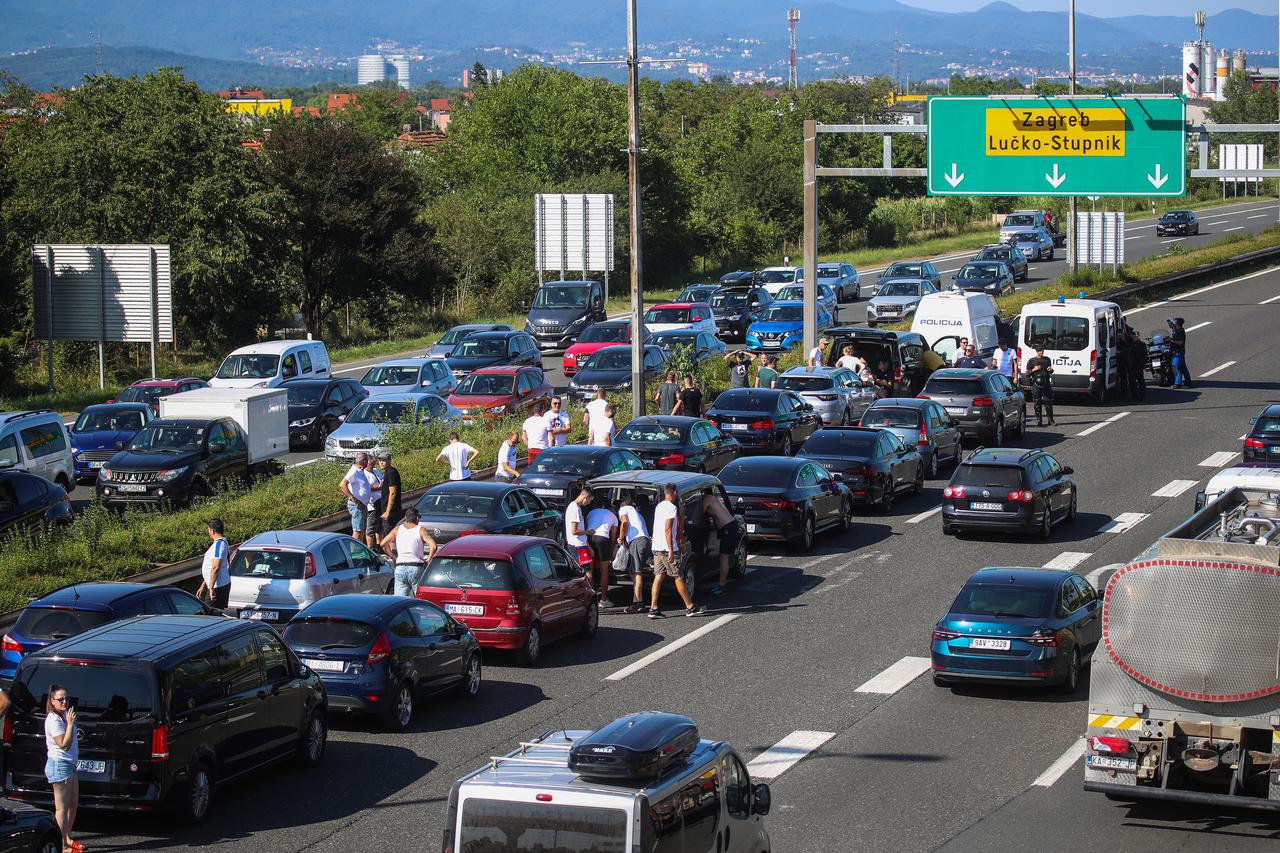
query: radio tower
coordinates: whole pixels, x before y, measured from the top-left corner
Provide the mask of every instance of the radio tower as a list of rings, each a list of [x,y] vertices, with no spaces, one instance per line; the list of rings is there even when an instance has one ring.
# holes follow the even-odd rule
[[[797,9],[793,8],[787,10],[787,15],[789,35],[789,69],[788,88],[792,91],[798,90],[798,80],[796,58],[796,28],[801,12]]]
[[[893,57],[892,62],[894,81],[894,89],[895,93],[901,91],[901,41],[900,43],[898,32],[895,30],[893,42]]]

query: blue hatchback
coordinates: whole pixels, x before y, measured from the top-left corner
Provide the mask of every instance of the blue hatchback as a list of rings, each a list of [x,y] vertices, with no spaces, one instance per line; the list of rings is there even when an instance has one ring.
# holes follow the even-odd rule
[[[430,602],[393,595],[340,594],[319,600],[291,620],[281,632],[286,643],[325,684],[331,714],[338,711],[379,715],[390,730],[404,730],[410,725],[416,701],[449,689],[466,699],[474,697],[480,689],[482,676],[480,648],[474,633]]]
[[[934,683],[943,686],[972,681],[1054,684],[1065,694],[1075,693],[1081,668],[1089,661],[1101,637],[1101,597],[1083,577],[1071,571],[1054,569],[989,567],[978,570],[965,583],[949,610],[932,631],[931,655]]]
[[[766,308],[760,320],[754,322],[748,327],[745,340],[747,349],[754,352],[783,352],[802,343],[804,330],[803,311],[803,301],[778,301]],[[834,325],[831,313],[818,304],[817,330],[819,334]]]
[[[7,683],[13,679],[18,664],[24,656],[48,645],[113,621],[143,615],[193,614],[220,615],[217,611],[190,594],[174,587],[122,582],[90,582],[70,585],[51,592],[29,603],[0,643],[0,681]]]
[[[84,409],[69,430],[71,443],[75,478],[79,484],[95,484],[99,469],[133,439],[134,435],[153,417],[151,408],[144,403],[115,403],[93,405]]]

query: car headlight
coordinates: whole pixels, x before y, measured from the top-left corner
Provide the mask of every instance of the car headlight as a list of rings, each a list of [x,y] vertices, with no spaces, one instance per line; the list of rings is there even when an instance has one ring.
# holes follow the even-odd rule
[[[255,388],[264,388],[268,387],[268,382],[263,381],[250,387]]]
[[[100,475],[103,479],[108,480],[112,479],[112,470],[108,467],[103,467],[99,469]]]
[[[71,452],[73,456],[77,455],[81,452],[80,448],[76,447],[72,447]]]
[[[182,466],[176,468],[165,470],[159,472],[157,478],[161,482],[171,482],[179,477],[188,470],[188,466]]]
[[[303,428],[309,426],[315,422],[316,417],[310,417],[297,420],[290,422],[289,426],[292,428]]]
[[[503,414],[506,410],[507,407],[504,405],[496,405],[498,406],[493,406],[486,409],[486,412],[492,414]]]

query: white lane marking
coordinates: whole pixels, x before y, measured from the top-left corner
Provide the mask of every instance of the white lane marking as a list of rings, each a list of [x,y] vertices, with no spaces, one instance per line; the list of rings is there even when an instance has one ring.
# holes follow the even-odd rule
[[[1151,494],[1155,497],[1177,497],[1196,485],[1198,481],[1186,480],[1174,480]]]
[[[330,371],[335,374],[350,373],[362,370],[369,370],[370,364],[365,366],[361,366],[341,369]]]
[[[1130,240],[1141,239],[1143,235],[1132,235],[1134,236],[1129,236],[1125,238],[1126,241]]]
[[[620,681],[686,646],[709,633],[738,618],[741,614],[724,614],[713,621],[656,650],[627,666],[607,676],[605,680]]]
[[[905,523],[912,524],[920,523],[940,512],[943,506],[939,505],[916,515],[908,519]]]
[[[1270,304],[1277,301],[1280,301],[1280,294],[1262,301],[1258,305],[1263,305]]]
[[[855,692],[892,695],[931,668],[930,658],[908,656],[901,659],[857,688]]]
[[[1225,233],[1237,230],[1243,230],[1245,226],[1237,226],[1230,228],[1222,229],[1222,233]]]
[[[1091,571],[1085,576],[1090,585],[1097,589],[1102,575],[1106,573],[1115,571],[1126,565],[1122,563],[1113,563],[1098,568]]]
[[[1257,272],[1211,285],[1147,305],[1138,307],[1125,312],[1125,316],[1127,316],[1164,305],[1170,302],[1182,300],[1225,286],[1233,284],[1260,276],[1277,272],[1280,267],[1272,267]]]
[[[1257,214],[1255,215],[1247,216],[1246,219],[1253,219],[1262,218],[1267,215],[1265,214]]]
[[[1144,513],[1128,512],[1116,516],[1109,522],[1099,529],[1098,534],[1111,533],[1119,534],[1129,530],[1148,517],[1148,514]]]
[[[776,778],[799,762],[809,754],[836,735],[831,732],[801,730],[793,732],[749,762],[747,769],[750,776],[754,779],[771,780]]]
[[[1032,786],[1041,787],[1051,787],[1070,769],[1078,763],[1085,754],[1085,738],[1079,738],[1056,760],[1038,777],[1033,781]]]
[[[323,457],[318,457],[291,464],[285,467],[291,468],[305,466],[323,461]]]
[[[1211,467],[1215,468],[1224,466],[1233,461],[1238,454],[1236,451],[1221,451],[1211,455],[1199,463],[1199,467]]]
[[[839,553],[834,553],[822,556],[810,560],[797,566],[797,569],[802,570],[807,570],[814,567],[819,564],[827,561],[842,555]]]
[[[1107,425],[1115,422],[1131,414],[1128,410],[1117,414],[1076,434],[1077,437],[1084,437],[1100,430]]]
[[[1199,375],[1199,378],[1206,378],[1214,375],[1232,366],[1237,363],[1235,360],[1231,360]]]
[[[1176,238],[1174,239],[1161,241],[1162,244],[1167,244],[1184,241],[1187,238]]]
[[[1186,332],[1194,331],[1211,325],[1213,321],[1205,321],[1193,326],[1185,329]]]
[[[1043,568],[1071,570],[1082,563],[1092,556],[1092,552],[1078,552],[1068,551],[1060,554],[1044,564]]]

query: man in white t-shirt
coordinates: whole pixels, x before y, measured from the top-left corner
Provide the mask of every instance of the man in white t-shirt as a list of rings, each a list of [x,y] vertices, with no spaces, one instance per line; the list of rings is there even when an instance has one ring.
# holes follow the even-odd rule
[[[623,497],[619,505],[618,513],[619,521],[617,540],[618,550],[613,565],[615,571],[626,571],[632,576],[633,590],[633,599],[630,605],[625,609],[625,613],[639,613],[644,611],[643,594],[643,575],[644,569],[651,559],[651,541],[645,521],[629,497]]]
[[[197,591],[197,597],[203,597],[204,592],[209,591],[211,606],[223,611],[228,605],[231,582],[229,571],[229,554],[228,543],[224,536],[224,526],[221,520],[214,518],[207,521],[207,531],[212,541],[203,558],[200,586]]]
[[[828,338],[822,337],[817,344],[809,353],[807,359],[807,366],[810,371],[825,364],[825,352],[830,343]]]
[[[347,498],[347,509],[351,518],[352,536],[363,542],[367,527],[369,511],[368,506],[372,498],[372,488],[365,471],[369,464],[368,455],[362,452],[356,454],[353,464],[348,470],[341,481],[340,489]]]
[[[577,555],[579,566],[585,566],[590,573],[592,565],[592,558],[589,546],[589,531],[585,518],[585,508],[591,505],[594,499],[590,490],[583,487],[577,497],[567,505],[565,513],[565,542],[568,549]]]
[[[520,433],[515,430],[509,430],[506,439],[499,448],[497,459],[497,465],[494,476],[495,480],[506,482],[517,482],[519,475],[517,464],[518,450],[520,442]]]
[[[472,477],[470,467],[480,452],[477,449],[461,441],[457,432],[452,432],[449,437],[451,442],[436,456],[436,461],[444,461],[448,463],[450,470],[450,480],[468,480]]]
[[[586,526],[589,532],[589,545],[592,555],[593,569],[599,579],[600,607],[613,607],[608,596],[609,584],[609,571],[613,556],[618,518],[606,503],[602,503],[587,514]]]
[[[377,547],[379,542],[378,531],[383,482],[383,476],[377,468],[374,457],[370,453],[364,472],[366,478],[370,485],[371,495],[367,505],[366,527],[365,534],[362,540],[371,547]]]
[[[596,398],[585,405],[584,424],[589,432],[592,419],[597,418],[603,418],[605,415],[605,409],[609,404],[605,397],[606,391],[602,388],[596,389]]]
[[[612,446],[612,441],[616,431],[616,423],[614,419],[616,409],[612,403],[607,403],[601,416],[592,416],[588,430],[588,444],[598,446]]]
[[[651,591],[651,604],[648,617],[652,619],[665,618],[659,607],[659,598],[664,577],[669,576],[674,579],[677,591],[686,607],[685,616],[696,616],[705,612],[705,607],[694,605],[681,573],[681,554],[679,544],[679,531],[678,488],[673,484],[667,484],[664,488],[664,499],[655,509],[652,543],[654,578]]]
[[[556,396],[551,399],[551,408],[545,416],[548,422],[553,445],[559,447],[567,445],[568,436],[572,429],[570,416],[564,411],[562,397]]]
[[[540,452],[548,447],[550,438],[550,425],[545,412],[546,406],[545,401],[539,401],[533,413],[522,423],[525,444],[528,450],[528,463],[531,464]]]

